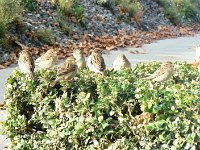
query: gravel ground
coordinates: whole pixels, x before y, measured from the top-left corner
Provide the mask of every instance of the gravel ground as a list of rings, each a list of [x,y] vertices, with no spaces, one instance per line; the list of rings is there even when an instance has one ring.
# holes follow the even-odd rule
[[[65,48],[69,42],[77,43],[83,35],[90,35],[95,36],[106,35],[111,36],[118,35],[119,31],[123,30],[130,34],[136,31],[137,29],[150,30],[156,29],[158,26],[163,25],[161,26],[171,25],[170,21],[164,17],[163,11],[155,1],[149,0],[141,0],[142,5],[143,9],[143,14],[140,25],[134,22],[127,21],[120,15],[118,7],[112,0],[110,0],[111,6],[107,7],[97,4],[96,0],[83,0],[79,2],[79,5],[83,7],[84,24],[77,23],[77,19],[73,16],[69,17],[59,17],[55,5],[48,0],[41,0],[43,1],[38,1],[37,6],[35,11],[25,11],[23,15],[22,22],[12,25],[7,36],[11,39],[16,39],[22,43],[30,47],[42,47],[45,43],[41,40],[35,36],[35,31],[36,32],[40,29],[44,29],[50,31],[52,35],[49,41],[53,43],[58,43],[61,48]],[[4,62],[9,59],[9,52],[17,48],[13,45],[11,48],[3,49],[0,48],[0,63]],[[66,29],[61,29],[59,23],[60,19],[64,26],[69,27],[71,33],[66,33]],[[126,17],[129,15],[127,13],[123,15]]]

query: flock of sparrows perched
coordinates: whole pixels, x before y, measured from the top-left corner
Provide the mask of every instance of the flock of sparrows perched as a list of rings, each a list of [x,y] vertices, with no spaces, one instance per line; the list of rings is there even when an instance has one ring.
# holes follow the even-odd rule
[[[57,68],[57,74],[56,79],[52,82],[50,86],[55,86],[60,80],[68,81],[72,80],[76,75],[78,69],[82,69],[87,67],[88,65],[89,70],[99,74],[104,75],[104,71],[106,70],[106,65],[103,57],[102,56],[101,51],[97,50],[92,51],[91,55],[88,58],[87,63],[84,56],[84,55],[82,51],[77,49],[73,51],[73,55],[67,58],[66,61]],[[34,61],[30,53],[27,48],[24,48],[20,53],[20,54],[18,62],[19,67],[22,73],[27,74],[31,79],[35,80],[35,75],[34,73],[35,65],[39,67],[40,68],[47,69],[51,69],[57,63],[58,59],[57,54],[54,49],[50,49]],[[168,61],[162,64],[153,74],[148,77],[142,79],[148,79],[153,80],[159,82],[163,82],[169,79],[173,76],[174,70],[174,68],[172,62]],[[119,54],[116,60],[114,60],[113,65],[113,69],[117,71],[119,71],[123,69],[124,68],[131,68],[131,64],[124,54]],[[196,48],[196,62],[200,62],[200,46]],[[198,67],[199,71],[200,69],[200,64]]]

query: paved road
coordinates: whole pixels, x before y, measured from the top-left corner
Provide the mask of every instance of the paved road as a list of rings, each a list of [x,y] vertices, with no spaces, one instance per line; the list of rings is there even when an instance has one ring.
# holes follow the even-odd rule
[[[4,103],[3,102],[3,98],[5,97],[3,97],[5,90],[5,84],[7,79],[12,72],[15,67],[16,69],[16,65],[12,65],[12,66],[6,69],[4,69],[0,70],[0,104]]]
[[[161,40],[151,44],[146,45],[145,44],[143,48],[137,48],[139,49],[133,48],[127,48],[116,51],[113,51],[108,54],[104,55],[104,57],[107,67],[111,67],[112,63],[116,58],[119,53],[124,53],[131,62],[133,68],[135,64],[139,62],[156,61],[161,61],[161,62],[169,60],[172,61],[186,61],[190,63],[194,61],[195,53],[195,46],[199,44],[200,44],[200,34],[199,34],[194,37],[185,37],[174,39]],[[17,67],[14,65],[6,69],[0,70],[0,103],[3,103],[3,95],[5,91],[5,84],[6,80],[12,72],[12,70]],[[127,50],[146,50],[147,54],[132,54]],[[0,150],[3,149],[3,145],[9,141],[5,139],[5,136],[0,136]],[[0,121],[4,120],[4,117],[2,117],[2,111],[0,111]]]
[[[126,48],[122,50],[113,51],[108,55],[104,55],[105,62],[109,65],[113,64],[112,63],[116,58],[119,53],[124,53],[131,62],[133,66],[137,63],[139,62],[158,61],[162,62],[167,60],[174,61],[186,61],[190,63],[194,61],[195,53],[195,46],[199,44],[200,44],[200,34],[199,34],[194,37],[183,37],[175,39],[171,39],[161,40],[154,43],[145,45],[141,48]],[[127,51],[129,51],[130,50],[145,50],[147,54],[133,54]]]

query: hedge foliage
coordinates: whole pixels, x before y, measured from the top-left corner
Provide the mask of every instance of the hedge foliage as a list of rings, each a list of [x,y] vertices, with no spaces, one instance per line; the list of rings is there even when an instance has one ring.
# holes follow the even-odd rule
[[[4,37],[7,31],[10,24],[11,23],[18,17],[20,16],[23,10],[21,5],[19,4],[21,4],[21,0],[0,0],[0,40]],[[0,43],[1,45],[1,40]]]
[[[199,22],[200,20],[200,16],[198,15],[199,7],[198,9],[199,5],[198,7],[199,0],[154,0],[157,2],[164,8],[164,12],[166,16],[167,17],[168,17],[170,21],[176,25],[180,24],[184,20],[191,21],[191,20]]]
[[[154,62],[152,63],[140,63],[132,71],[131,69],[118,72],[111,70],[106,71],[106,76],[103,77],[86,70],[79,72],[73,83],[67,84],[62,82],[52,89],[47,86],[55,79],[56,71],[50,71],[40,70],[36,71],[36,76],[39,80],[35,83],[27,79],[19,70],[15,70],[7,81],[7,90],[5,96],[8,115],[5,125],[5,129],[11,140],[10,149],[19,150],[35,149],[36,150],[48,150],[85,149],[89,150],[100,149],[116,150],[117,149],[129,149],[133,150],[142,149],[172,149],[176,150],[189,149],[194,150],[200,148],[200,118],[199,114],[200,110],[200,73],[196,70],[192,70],[188,64],[176,62],[174,65],[175,69],[175,75],[167,82],[162,83],[141,79],[145,76],[154,72],[161,64]]]

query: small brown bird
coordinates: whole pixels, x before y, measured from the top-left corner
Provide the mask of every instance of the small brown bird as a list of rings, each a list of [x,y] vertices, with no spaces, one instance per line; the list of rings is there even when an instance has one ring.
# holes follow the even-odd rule
[[[164,63],[160,66],[161,67],[157,69],[153,74],[146,78],[147,79],[151,79],[155,81],[162,82],[166,81],[172,77],[174,72],[174,68],[171,62],[169,61],[168,61]]]
[[[86,68],[86,62],[82,51],[77,49],[78,50],[74,50],[73,52],[73,56],[75,57],[78,68],[81,69]]]
[[[116,69],[118,71],[123,69],[124,68],[131,68],[131,64],[124,54],[119,54],[117,58],[113,63],[113,67],[115,71]]]
[[[90,70],[96,73],[104,74],[104,72],[106,68],[106,66],[103,58],[100,52],[98,51],[93,51],[92,53],[88,58],[87,64]]]
[[[199,45],[197,46],[196,47],[196,52],[195,59],[196,61],[200,61],[200,45]]]
[[[51,68],[57,63],[58,59],[57,53],[56,53],[54,49],[51,49],[49,50],[40,57],[36,59],[35,64],[36,65],[40,67],[41,68],[45,69],[49,69]]]
[[[21,71],[22,72],[29,75],[29,76],[32,80],[36,80],[35,79],[34,71],[35,67],[34,61],[29,51],[28,50],[24,50],[20,52],[20,55],[18,60],[18,64]]]
[[[68,82],[68,81],[72,80],[76,75],[78,66],[77,68],[77,66],[75,58],[72,56],[70,57],[68,57],[66,61],[67,62],[65,62],[60,66],[58,68],[57,72],[57,76],[54,82],[51,82],[53,83],[49,85],[52,87],[55,86],[60,80],[64,80]]]
[[[192,65],[192,68],[197,68],[200,73],[200,60],[196,62],[195,61]]]

